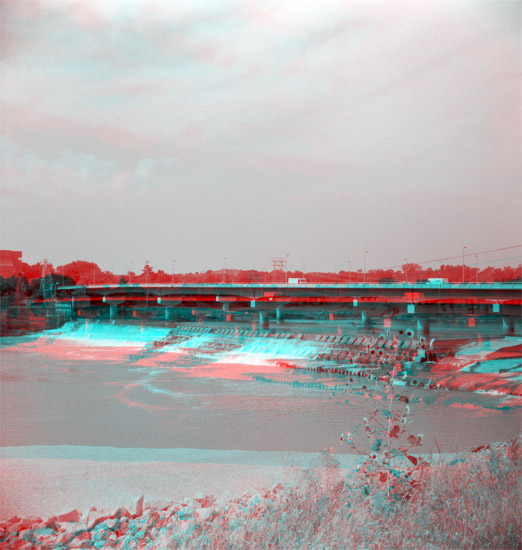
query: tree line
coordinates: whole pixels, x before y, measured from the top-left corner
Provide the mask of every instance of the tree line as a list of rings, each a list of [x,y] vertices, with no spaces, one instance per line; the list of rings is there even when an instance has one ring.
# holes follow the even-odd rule
[[[229,269],[209,270],[202,272],[169,274],[160,269],[156,270],[147,262],[139,273],[131,272],[120,274],[101,269],[95,262],[78,260],[56,267],[46,262],[38,262],[32,265],[20,262],[18,275],[7,278],[0,277],[0,295],[13,295],[17,288],[29,296],[39,296],[43,275],[50,277],[55,287],[62,286],[104,284],[116,284],[129,285],[201,283],[213,284],[222,283],[247,283],[256,284],[283,283],[290,279],[301,279],[308,283],[389,282],[422,282],[434,278],[444,279],[450,282],[477,282],[522,281],[522,265],[498,267],[489,266],[481,268],[458,265],[442,265],[437,268],[425,268],[419,264],[411,263],[402,265],[400,269],[372,269],[363,274],[362,270],[331,272],[308,272],[293,270],[286,272],[279,270],[270,271]]]

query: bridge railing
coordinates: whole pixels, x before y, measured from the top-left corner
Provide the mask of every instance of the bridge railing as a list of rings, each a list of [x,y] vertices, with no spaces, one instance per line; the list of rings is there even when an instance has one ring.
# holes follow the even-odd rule
[[[445,282],[441,283],[426,283],[399,282],[395,283],[305,283],[294,284],[286,283],[269,283],[265,284],[257,283],[191,283],[169,284],[160,283],[142,284],[138,283],[128,284],[109,284],[75,285],[58,286],[57,290],[93,289],[138,288],[258,288],[291,289],[301,288],[306,289],[356,289],[367,288],[371,289],[386,288],[409,289],[413,288],[424,289],[464,289],[468,290],[491,289],[522,290],[522,282],[492,282],[488,283],[482,282],[476,283],[472,282],[456,283]]]

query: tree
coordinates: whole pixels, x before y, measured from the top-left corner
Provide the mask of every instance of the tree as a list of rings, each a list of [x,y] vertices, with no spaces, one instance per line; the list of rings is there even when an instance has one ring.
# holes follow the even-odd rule
[[[136,277],[136,282],[139,282],[141,284],[152,284],[155,278],[155,274],[153,269],[149,262],[147,261],[144,266],[142,272],[139,276]]]
[[[90,284],[102,282],[102,277],[103,273],[99,266],[95,263],[86,261],[77,260],[57,268],[58,272],[73,279],[78,284]]]

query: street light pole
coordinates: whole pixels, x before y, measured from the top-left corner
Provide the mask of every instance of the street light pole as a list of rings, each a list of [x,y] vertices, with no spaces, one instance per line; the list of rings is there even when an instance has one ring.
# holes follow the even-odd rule
[[[465,279],[464,275],[465,263],[464,256],[465,258],[464,250],[467,249],[467,246],[463,246],[462,251],[462,283],[464,283],[464,279]]]
[[[366,255],[368,252],[369,251],[364,251],[364,264],[363,279],[363,283],[367,282],[366,281]]]

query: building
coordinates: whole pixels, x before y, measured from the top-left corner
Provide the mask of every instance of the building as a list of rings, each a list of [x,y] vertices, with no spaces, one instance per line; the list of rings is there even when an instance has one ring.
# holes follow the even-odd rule
[[[0,276],[4,278],[8,278],[19,273],[22,269],[21,261],[22,251],[0,250]]]

